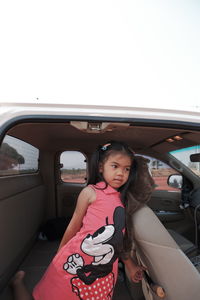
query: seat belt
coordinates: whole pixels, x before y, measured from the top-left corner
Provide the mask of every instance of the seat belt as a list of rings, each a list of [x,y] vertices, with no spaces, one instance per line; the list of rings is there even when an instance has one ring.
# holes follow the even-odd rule
[[[145,275],[142,280],[142,287],[143,293],[145,297],[146,300],[154,300],[153,297],[152,291],[151,291],[149,283],[148,284],[147,280]],[[138,255],[138,250],[137,252],[135,248],[135,254],[139,265],[145,266],[139,254]]]
[[[161,299],[164,299],[166,295],[164,289],[160,286],[153,282],[153,281],[150,276],[149,277],[148,271],[144,271],[144,276],[142,280],[142,287],[143,293],[145,297],[146,300],[154,300],[154,294]],[[145,265],[142,260],[140,255],[139,254],[137,250],[135,250],[136,257],[138,261],[139,265],[145,266]]]

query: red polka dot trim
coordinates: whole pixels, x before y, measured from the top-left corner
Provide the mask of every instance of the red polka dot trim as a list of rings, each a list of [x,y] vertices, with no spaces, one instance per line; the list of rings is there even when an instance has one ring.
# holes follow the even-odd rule
[[[75,277],[71,280],[73,292],[77,294],[81,300],[106,300],[111,299],[112,294],[114,286],[114,275],[115,274],[111,273],[106,276],[102,278],[98,278],[90,285],[86,284],[77,277]]]

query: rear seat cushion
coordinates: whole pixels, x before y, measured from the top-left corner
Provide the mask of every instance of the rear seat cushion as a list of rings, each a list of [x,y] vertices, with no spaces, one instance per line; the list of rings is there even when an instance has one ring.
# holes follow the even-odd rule
[[[24,270],[26,272],[26,276],[25,279],[26,285],[30,292],[31,292],[34,287],[36,284],[41,278],[51,261],[55,255],[58,249],[59,245],[59,241],[45,241],[39,240],[32,249],[30,253],[26,258],[20,267],[20,269]]]
[[[55,255],[59,246],[59,241],[44,241],[38,240],[29,253],[23,262],[19,267],[18,269],[20,270],[24,270],[26,274],[25,279],[25,283],[29,291],[32,292],[32,291],[34,287],[41,278],[43,275],[49,264]],[[9,286],[7,286],[5,290],[0,293],[0,300],[14,300]]]

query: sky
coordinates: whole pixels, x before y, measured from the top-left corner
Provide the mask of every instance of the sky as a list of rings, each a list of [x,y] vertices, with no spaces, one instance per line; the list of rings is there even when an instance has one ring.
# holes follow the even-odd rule
[[[62,153],[60,157],[60,161],[63,165],[63,169],[78,169],[76,168],[86,169],[86,164],[85,159],[86,159],[84,155],[81,153],[77,151],[66,151]]]
[[[194,146],[183,149],[176,150],[171,152],[171,156],[172,155],[175,157],[187,166],[191,166],[190,155],[200,153],[200,146],[198,145],[196,146]],[[198,166],[199,169],[199,162],[193,162],[193,166],[194,165]]]
[[[158,0],[122,0],[99,0],[2,0],[0,4],[0,39],[1,43],[0,52],[0,102],[22,102],[43,103],[47,102],[75,104],[99,104],[106,105],[163,107],[172,108],[193,107],[200,109],[200,86],[199,82],[200,74],[200,41],[199,37],[200,21],[200,2],[196,0],[170,0],[166,1]]]

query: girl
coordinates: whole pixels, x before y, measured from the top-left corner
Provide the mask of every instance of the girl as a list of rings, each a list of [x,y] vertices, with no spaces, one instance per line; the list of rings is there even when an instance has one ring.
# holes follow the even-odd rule
[[[125,217],[124,208],[127,202],[127,194],[130,193],[136,171],[136,165],[133,150],[125,144],[121,142],[111,141],[103,146],[99,146],[93,155],[91,160],[89,184],[81,192],[78,198],[76,208],[72,218],[61,241],[58,252],[41,280],[36,286],[33,292],[33,296],[29,295],[23,282],[24,272],[20,271],[16,274],[12,282],[14,294],[16,300],[27,300],[31,299],[40,300],[60,300],[64,299],[77,300],[103,300],[112,299],[112,295],[117,278],[118,257],[122,256],[131,278],[133,282],[139,282],[143,277],[143,267],[134,264],[129,257],[121,255],[123,253],[123,237],[125,229]]]

